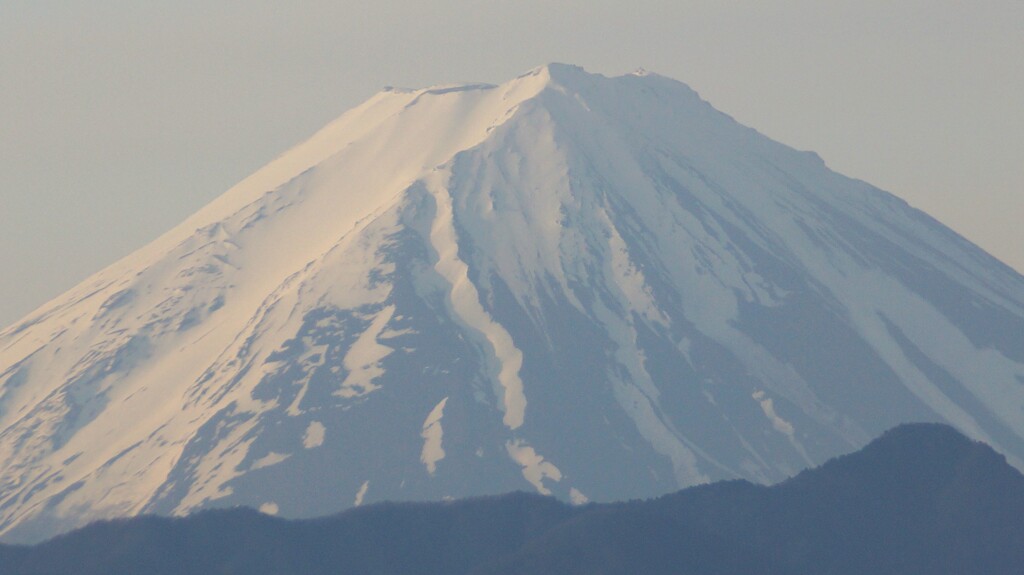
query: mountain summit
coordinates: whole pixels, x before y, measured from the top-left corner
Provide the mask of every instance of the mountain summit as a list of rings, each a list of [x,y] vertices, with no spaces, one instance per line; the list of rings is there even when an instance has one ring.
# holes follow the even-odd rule
[[[995,447],[1019,468],[1024,460],[1024,278],[940,224],[887,193],[830,171],[816,155],[781,146],[714,109],[682,83],[647,72],[609,78],[564,65],[548,65],[503,84],[384,90],[266,166],[156,241],[102,271],[0,334],[0,530],[7,541],[34,541],[97,518],[247,504],[288,517],[314,516],[370,501],[442,499],[528,488],[576,502],[650,496],[723,477],[772,482],[857,447],[900,421],[944,421]]]

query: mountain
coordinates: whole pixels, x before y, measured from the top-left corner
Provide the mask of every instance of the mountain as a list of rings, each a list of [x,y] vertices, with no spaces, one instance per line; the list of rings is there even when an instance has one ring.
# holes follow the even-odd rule
[[[186,518],[141,517],[98,523],[33,547],[0,547],[0,572],[11,575],[146,573],[156,575],[205,573],[290,574],[316,575],[322,573],[486,575],[545,574],[802,574],[807,573],[928,575],[975,573],[1017,575],[1024,565],[1024,477],[988,446],[968,440],[949,427],[932,423],[897,427],[856,454],[846,455],[770,488],[740,480],[695,487],[653,500],[571,506],[549,497],[522,493],[444,503],[380,503],[319,519],[286,521],[246,509],[208,510]]]
[[[1018,467],[1024,460],[1024,278],[932,219],[885,192],[830,171],[818,156],[781,145],[719,113],[682,83],[646,72],[608,79],[571,66],[550,64],[503,84],[384,90],[251,176],[178,226],[0,333],[0,532],[6,541],[37,541],[98,518],[197,511],[243,504],[287,517],[309,517],[381,500],[438,500],[528,489],[578,503],[649,497],[721,478],[771,483],[857,447],[902,421],[941,421],[993,446]]]

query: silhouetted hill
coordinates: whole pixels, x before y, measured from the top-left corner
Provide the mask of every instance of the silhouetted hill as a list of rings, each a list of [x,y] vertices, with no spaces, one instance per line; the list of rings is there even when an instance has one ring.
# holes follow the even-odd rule
[[[322,573],[486,575],[543,574],[773,574],[1020,574],[1024,570],[1024,477],[988,446],[967,439],[951,428],[936,424],[912,424],[893,429],[857,453],[843,456],[770,488],[737,480],[701,486],[652,500],[571,507],[549,498],[522,493],[445,503],[379,504],[316,520],[286,521],[245,509],[207,511],[188,518],[140,518],[98,523],[33,547],[0,547],[0,572],[6,575],[89,574],[318,574]]]

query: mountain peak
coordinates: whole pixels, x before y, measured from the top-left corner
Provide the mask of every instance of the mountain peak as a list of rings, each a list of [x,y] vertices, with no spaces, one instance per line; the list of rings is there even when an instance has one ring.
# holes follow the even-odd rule
[[[697,95],[692,89],[682,82],[653,72],[640,67],[630,73],[618,76],[608,76],[598,73],[593,73],[577,65],[553,62],[536,68],[520,76],[516,80],[527,78],[538,78],[542,81],[556,85],[569,92],[583,92],[591,90],[598,85],[608,87],[626,82],[640,81],[649,86],[662,86],[670,90],[675,89],[691,95]]]
[[[0,335],[0,486],[0,532],[10,540],[35,540],[95,518],[146,512],[172,514],[241,504],[296,518],[385,499],[421,500],[528,489],[577,503],[651,496],[721,478],[774,482],[858,446],[898,422],[944,420],[1019,462],[1024,455],[1024,280],[937,223],[880,190],[831,172],[819,162],[736,123],[676,81],[654,75],[602,76],[554,63],[498,86],[475,84],[382,92],[343,115],[146,247],[92,277]]]
[[[579,66],[561,63],[551,63],[536,67],[527,72],[500,86],[492,84],[474,82],[436,85],[420,88],[398,87],[387,85],[380,92],[384,94],[407,95],[441,95],[473,91],[518,87],[520,92],[531,96],[541,91],[548,85],[559,85],[565,88],[573,87],[575,83],[588,82],[605,76],[590,73]],[[529,86],[527,90],[522,90],[522,86]]]
[[[546,74],[552,81],[562,84],[571,84],[575,82],[588,82],[592,81],[596,78],[604,78],[604,75],[590,73],[580,66],[572,64],[553,62],[539,68],[542,74]]]

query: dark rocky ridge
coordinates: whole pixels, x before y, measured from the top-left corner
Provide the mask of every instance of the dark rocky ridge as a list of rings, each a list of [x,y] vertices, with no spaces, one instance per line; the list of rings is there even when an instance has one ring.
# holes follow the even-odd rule
[[[183,575],[204,573],[291,574],[349,573],[372,574],[611,574],[615,573],[752,574],[854,573],[893,574],[1019,574],[1024,566],[1024,477],[988,446],[967,439],[951,428],[936,424],[909,424],[893,429],[858,452],[837,458],[771,488],[739,480],[700,486],[652,500],[570,507],[551,498],[521,493],[443,503],[382,503],[315,520],[285,521],[246,509],[214,510],[179,519],[143,517],[97,523],[33,547],[0,547],[0,571],[6,575],[101,574]]]

